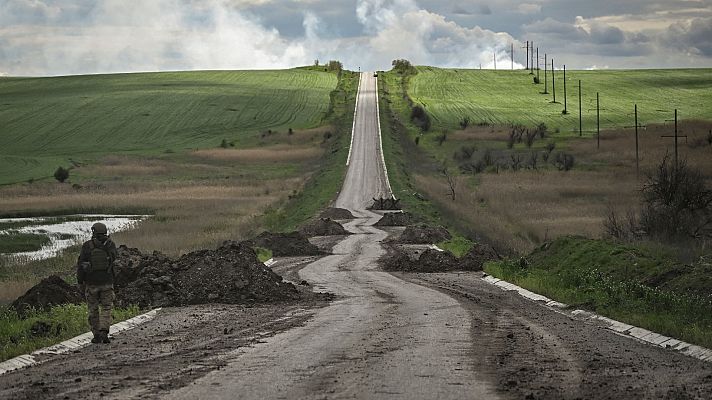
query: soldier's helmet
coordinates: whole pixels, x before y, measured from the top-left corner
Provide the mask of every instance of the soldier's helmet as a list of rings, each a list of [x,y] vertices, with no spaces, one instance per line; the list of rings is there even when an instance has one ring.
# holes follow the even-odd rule
[[[91,228],[93,234],[98,235],[106,235],[108,231],[106,225],[102,223],[98,222],[94,224],[93,224]]]

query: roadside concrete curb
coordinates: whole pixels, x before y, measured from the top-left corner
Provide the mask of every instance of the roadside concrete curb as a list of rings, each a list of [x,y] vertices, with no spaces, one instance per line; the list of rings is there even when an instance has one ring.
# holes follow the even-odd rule
[[[265,266],[270,267],[276,263],[276,260],[273,258],[271,258],[269,259],[263,263]]]
[[[608,329],[618,334],[625,336],[656,346],[680,352],[680,353],[703,361],[712,362],[712,350],[700,346],[694,345],[669,337],[638,327],[608,318],[588,311],[577,309],[569,312],[566,310],[569,306],[559,302],[554,301],[544,296],[535,293],[503,280],[487,275],[482,280],[506,291],[516,291],[521,296],[533,301],[541,303],[550,308],[556,309],[559,312],[563,312],[579,318],[597,321],[601,323]]]
[[[69,352],[86,346],[90,343],[93,336],[91,332],[87,332],[57,344],[37,350],[29,354],[21,355],[6,361],[0,363],[0,375],[16,370],[43,363],[48,360],[38,360],[34,357],[42,355],[55,355]],[[132,318],[115,324],[110,327],[110,334],[115,334],[132,329],[155,318],[157,313],[162,308],[157,308],[141,315]]]

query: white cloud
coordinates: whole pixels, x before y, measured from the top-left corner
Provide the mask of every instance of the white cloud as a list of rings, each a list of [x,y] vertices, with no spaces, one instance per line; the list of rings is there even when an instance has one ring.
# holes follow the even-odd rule
[[[519,5],[518,4],[517,10],[519,13],[524,14],[533,14],[540,13],[542,10],[542,5],[540,4],[527,3],[523,3]]]

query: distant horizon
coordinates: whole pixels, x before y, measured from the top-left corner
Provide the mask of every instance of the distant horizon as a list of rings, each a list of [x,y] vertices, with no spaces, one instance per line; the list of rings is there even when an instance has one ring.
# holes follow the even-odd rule
[[[52,75],[0,75],[0,80],[4,78],[53,78],[72,77],[91,76],[114,75],[147,74],[173,73],[212,72],[265,71],[281,71],[309,67],[314,65],[299,65],[299,66],[280,68],[253,68],[231,69],[206,69],[184,70],[159,70],[102,72],[78,74]],[[708,67],[680,67],[658,68],[654,67],[644,68],[607,68],[583,69],[567,68],[567,71],[626,71],[649,70],[712,70],[712,66]],[[523,72],[528,70],[520,68],[515,70],[504,68],[495,69],[491,68],[451,67],[447,67],[428,65],[414,65],[417,67],[427,67],[443,69],[460,70],[471,70],[494,71],[504,72],[515,71]],[[365,71],[360,71],[364,73],[385,72],[390,71],[390,68]],[[355,72],[359,71],[344,68],[345,71]],[[561,71],[564,69],[556,67],[555,71]],[[544,71],[543,67],[539,70]]]
[[[543,59],[545,54],[574,69],[657,69],[712,68],[712,0],[602,0],[594,3],[583,0],[501,0],[495,3],[483,0],[457,1],[453,0],[158,0],[139,2],[112,0],[7,0],[0,5],[0,76],[60,76],[119,73],[209,70],[283,69],[338,58],[349,70],[374,70],[389,67],[391,59],[406,58],[414,64],[453,68],[492,69],[495,63],[510,66],[513,49],[515,67],[525,67],[533,58],[527,52],[527,45]]]

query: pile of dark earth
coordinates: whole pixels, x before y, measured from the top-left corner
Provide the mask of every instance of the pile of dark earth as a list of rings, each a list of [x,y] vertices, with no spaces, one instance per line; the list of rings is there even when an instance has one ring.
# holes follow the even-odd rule
[[[335,221],[329,218],[319,218],[311,221],[302,226],[299,230],[301,234],[307,237],[322,236],[334,236],[349,235],[350,233],[344,229],[342,225]]]
[[[273,256],[278,257],[303,256],[313,256],[324,255],[325,253],[312,243],[301,233],[296,231],[288,233],[277,233],[263,232],[255,238],[244,242],[253,247],[261,247],[266,248],[272,251]]]
[[[227,241],[215,250],[203,250],[195,251],[174,259],[157,252],[145,254],[136,248],[118,247],[118,257],[114,265],[116,275],[115,284],[116,306],[137,305],[142,308],[212,303],[239,304],[265,303],[304,300],[329,299],[329,294],[313,293],[307,289],[298,289],[260,262],[250,243]],[[54,305],[81,302],[81,296],[76,287],[68,284],[55,275],[42,281],[13,303],[12,307],[19,311],[29,308],[46,309]]]
[[[455,271],[482,271],[484,263],[488,261],[495,261],[501,259],[500,255],[490,246],[482,244],[475,244],[471,250],[463,256],[459,258],[455,257],[451,252],[432,249],[428,249],[419,254],[415,253],[411,255],[395,246],[390,247],[386,256],[381,259],[381,264],[385,270],[392,271],[415,272],[426,272],[431,273]]]
[[[334,220],[342,220],[355,219],[352,213],[348,210],[340,208],[330,207],[323,211],[320,216],[322,218],[328,218]]]
[[[390,212],[385,214],[378,222],[373,225],[378,226],[384,227],[391,226],[406,226],[410,225],[415,221],[411,213],[405,212]]]
[[[76,286],[70,285],[57,275],[52,275],[44,279],[30,289],[23,295],[16,299],[10,306],[13,309],[21,316],[26,315],[28,311],[33,309],[38,310],[47,310],[54,306],[64,304],[80,304],[83,300]]]
[[[443,227],[433,227],[425,225],[408,225],[400,236],[391,241],[394,243],[407,244],[432,244],[437,243],[451,239],[450,233]]]

